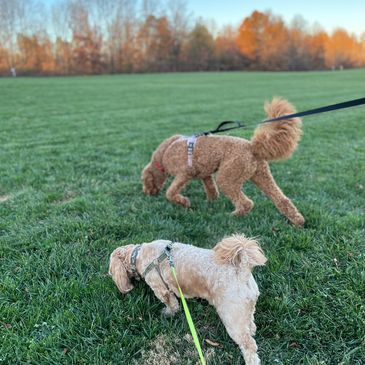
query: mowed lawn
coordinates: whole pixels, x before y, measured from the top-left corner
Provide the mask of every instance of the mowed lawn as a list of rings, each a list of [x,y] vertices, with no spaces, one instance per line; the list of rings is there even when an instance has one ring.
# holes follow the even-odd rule
[[[211,248],[225,235],[240,233],[258,237],[268,259],[267,265],[253,271],[261,292],[256,311],[257,339],[262,364],[365,364],[365,107],[361,107],[309,117],[304,120],[304,133],[298,149],[290,160],[271,164],[274,177],[287,196],[291,198],[306,219],[305,228],[292,227],[269,200],[250,183],[243,188],[256,205],[247,217],[231,217],[232,205],[223,195],[213,203],[207,203],[200,181],[192,182],[185,191],[193,206],[189,210],[170,204],[163,195],[150,197],[143,195],[140,175],[152,152],[164,138],[177,133],[187,134],[212,129],[222,120],[239,119],[247,123],[247,129],[236,131],[232,135],[250,138],[257,122],[264,118],[263,103],[274,95],[286,97],[301,110],[365,96],[365,70],[337,72],[289,73],[224,73],[105,76],[100,77],[0,79],[0,364],[197,364],[198,360],[183,312],[170,319],[164,318],[160,313],[163,306],[146,285],[141,283],[128,295],[122,296],[107,274],[109,255],[117,246],[163,238]],[[190,300],[189,304],[209,364],[244,364],[240,351],[228,336],[213,307],[201,300]],[[206,343],[206,339],[219,343],[219,349]]]

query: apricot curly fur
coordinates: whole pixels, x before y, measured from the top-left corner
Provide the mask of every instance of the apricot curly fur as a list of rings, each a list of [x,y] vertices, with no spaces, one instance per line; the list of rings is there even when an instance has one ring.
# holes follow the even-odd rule
[[[274,180],[269,167],[268,161],[289,158],[297,147],[301,134],[301,120],[297,118],[259,125],[255,131],[251,141],[242,138],[220,135],[214,135],[202,136],[197,139],[193,153],[192,166],[189,166],[188,161],[187,143],[183,136],[176,135],[164,141],[153,154],[150,162],[142,171],[143,189],[146,194],[154,195],[160,192],[168,175],[174,176],[174,179],[166,192],[166,196],[169,201],[190,208],[190,200],[180,193],[191,179],[198,178],[202,180],[208,200],[212,200],[218,197],[218,189],[231,200],[235,207],[234,215],[247,215],[253,207],[253,202],[241,190],[244,183],[249,179],[273,201],[279,211],[289,219],[294,225],[304,225],[304,219],[292,202],[285,196]],[[295,108],[286,100],[274,97],[271,103],[265,103],[265,110],[269,118],[295,113]]]
[[[251,141],[253,153],[259,158],[267,161],[271,160],[288,159],[296,149],[301,135],[301,120],[298,118],[294,118],[289,120],[260,124],[256,129],[253,137]],[[274,98],[271,104],[266,103],[264,108],[269,118],[275,118],[284,115],[292,114],[296,112],[296,110],[291,104],[284,100],[279,98]]]

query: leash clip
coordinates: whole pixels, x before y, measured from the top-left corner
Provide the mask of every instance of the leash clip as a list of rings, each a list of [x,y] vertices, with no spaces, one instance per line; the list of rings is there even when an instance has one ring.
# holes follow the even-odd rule
[[[174,264],[172,255],[171,250],[172,252],[172,245],[170,242],[165,248],[165,253],[167,257],[169,264],[170,267],[174,267]]]

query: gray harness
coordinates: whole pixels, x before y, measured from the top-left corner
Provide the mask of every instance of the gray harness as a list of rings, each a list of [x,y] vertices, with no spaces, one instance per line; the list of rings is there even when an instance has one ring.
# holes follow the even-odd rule
[[[186,140],[187,144],[187,146],[188,152],[187,150],[188,156],[188,165],[191,169],[192,167],[193,157],[193,153],[197,140],[200,136],[201,135],[192,135],[190,136],[182,136],[181,139]]]
[[[139,274],[137,270],[136,263],[140,249],[142,248],[142,245],[137,245],[132,252],[131,257],[130,267],[133,275],[139,278],[145,278],[148,273],[155,269],[169,292],[170,290],[167,284],[163,278],[161,273],[160,264],[167,259],[171,258],[172,242],[170,242],[165,248],[162,253],[149,264],[144,270],[142,274]]]
[[[139,252],[142,246],[143,245],[137,245],[132,252],[131,257],[130,268],[133,276],[139,277],[140,276],[137,270],[136,263]]]

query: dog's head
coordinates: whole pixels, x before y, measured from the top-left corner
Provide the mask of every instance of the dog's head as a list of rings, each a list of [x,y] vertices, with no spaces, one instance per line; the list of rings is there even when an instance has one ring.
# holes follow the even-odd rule
[[[134,287],[131,281],[132,274],[130,268],[130,262],[131,254],[135,246],[136,245],[126,245],[128,246],[119,247],[113,251],[110,256],[109,273],[121,293],[125,294],[132,290]]]
[[[141,177],[143,181],[143,190],[145,194],[150,195],[155,195],[159,193],[163,186],[166,179],[166,174],[162,171],[160,170],[151,163],[149,163],[144,169]]]

